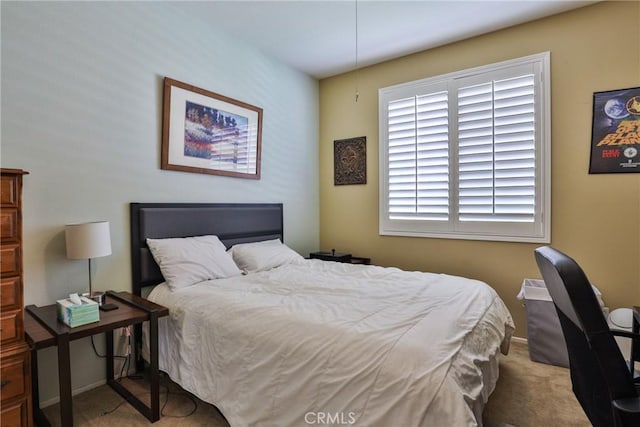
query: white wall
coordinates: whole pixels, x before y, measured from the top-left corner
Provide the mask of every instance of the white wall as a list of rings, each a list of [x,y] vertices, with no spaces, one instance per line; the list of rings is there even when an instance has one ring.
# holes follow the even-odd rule
[[[64,224],[107,219],[111,224],[113,255],[94,260],[94,289],[130,290],[129,202],[284,202],[285,211],[285,240],[303,255],[318,248],[318,81],[292,69],[237,40],[215,31],[215,23],[184,15],[176,3],[120,2],[59,3],[1,2],[1,166],[29,170],[24,187],[24,259],[26,304],[47,305],[71,292],[85,290],[88,281],[86,261],[73,261],[65,259]],[[162,79],[167,76],[260,107],[264,109],[262,141],[262,177],[259,181],[161,170],[159,166],[162,116]],[[102,361],[94,357],[86,341],[72,346],[72,364],[79,367],[72,380],[75,390],[104,380]],[[41,351],[41,399],[45,401],[57,395],[54,351]]]

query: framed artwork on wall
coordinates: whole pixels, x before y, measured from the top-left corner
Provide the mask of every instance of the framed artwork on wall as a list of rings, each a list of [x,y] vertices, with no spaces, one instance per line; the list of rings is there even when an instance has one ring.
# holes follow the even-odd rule
[[[161,169],[256,179],[260,179],[262,109],[227,97],[219,94],[168,78],[164,78],[163,122]]]
[[[640,173],[640,87],[607,91],[593,93],[593,114],[591,150],[589,173],[593,174],[604,173]]]
[[[366,136],[339,140],[334,140],[334,185],[366,184]]]

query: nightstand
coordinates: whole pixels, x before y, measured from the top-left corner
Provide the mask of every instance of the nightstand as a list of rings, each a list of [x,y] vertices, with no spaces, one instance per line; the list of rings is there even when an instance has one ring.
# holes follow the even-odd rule
[[[370,264],[370,258],[359,257],[355,257],[350,254],[341,253],[335,252],[335,249],[330,252],[311,252],[308,258],[315,259],[319,259],[327,261],[332,261],[345,263],[360,264]]]
[[[154,422],[160,419],[158,351],[158,318],[169,314],[169,309],[126,292],[107,291],[105,302],[114,304],[119,308],[111,311],[100,311],[100,320],[94,323],[72,328],[57,320],[56,304],[40,307],[32,305],[25,307],[25,327],[26,339],[31,349],[32,399],[34,418],[38,426],[51,426],[39,406],[37,350],[57,345],[58,353],[58,367],[60,398],[60,410],[61,426],[73,426],[71,375],[71,358],[69,346],[70,341],[105,332],[107,348],[107,364],[106,371],[107,383],[150,421]],[[149,407],[114,379],[114,330],[126,326],[140,324],[145,321],[149,321],[150,348],[149,375],[151,396]]]

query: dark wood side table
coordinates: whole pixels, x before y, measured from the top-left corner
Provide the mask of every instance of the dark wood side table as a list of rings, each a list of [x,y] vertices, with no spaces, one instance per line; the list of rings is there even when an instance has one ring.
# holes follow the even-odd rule
[[[169,314],[168,309],[152,302],[125,292],[108,291],[104,302],[117,305],[118,309],[110,311],[100,311],[100,321],[82,326],[71,328],[57,320],[56,304],[40,307],[30,305],[26,307],[25,324],[26,339],[31,349],[32,392],[34,419],[38,426],[51,426],[39,406],[37,350],[57,345],[60,400],[60,417],[62,426],[73,426],[72,393],[69,343],[74,340],[105,332],[107,348],[106,352],[107,360],[106,373],[107,383],[141,413],[152,422],[158,421],[160,417],[159,391],[158,344],[158,318]],[[149,345],[150,359],[149,364],[150,396],[150,407],[145,404],[114,378],[114,340],[113,333],[117,328],[140,324],[145,321],[149,321]]]
[[[360,264],[370,264],[370,258],[352,256],[351,254],[341,253],[335,252],[335,249],[330,252],[311,252],[308,258],[315,259],[319,259],[327,261],[332,261],[345,263]]]

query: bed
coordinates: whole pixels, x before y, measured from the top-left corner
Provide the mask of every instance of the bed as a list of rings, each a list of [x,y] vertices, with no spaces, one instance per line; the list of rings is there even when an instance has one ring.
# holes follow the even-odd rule
[[[514,324],[506,307],[493,289],[480,281],[442,274],[403,271],[395,268],[346,264],[303,258],[283,244],[283,204],[182,204],[132,203],[131,208],[131,243],[133,292],[151,298],[171,311],[159,326],[160,369],[187,390],[218,408],[232,426],[260,426],[341,425],[386,426],[482,425],[482,410],[498,379],[498,356],[506,352]],[[216,236],[248,274],[234,274],[177,287],[164,278],[156,258],[170,278],[164,258],[158,258],[157,242],[191,241],[193,236]],[[138,353],[144,353],[142,343],[137,341]]]

